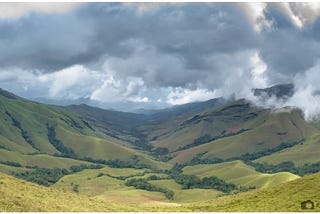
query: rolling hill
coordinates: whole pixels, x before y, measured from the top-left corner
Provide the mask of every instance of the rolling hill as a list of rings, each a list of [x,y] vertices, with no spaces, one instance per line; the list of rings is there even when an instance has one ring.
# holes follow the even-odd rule
[[[100,198],[93,198],[50,187],[44,187],[17,179],[7,175],[0,173],[0,192],[2,197],[0,199],[0,211],[10,212],[27,211],[56,211],[102,211],[106,212],[111,211],[163,211],[167,212],[188,211],[206,212],[219,211],[262,211],[266,212],[275,211],[291,211],[295,212],[300,211],[319,211],[320,196],[316,190],[320,188],[320,174],[311,175],[283,184],[268,188],[247,192],[206,201],[187,204],[167,203],[157,203],[148,206],[139,204],[133,205],[123,203],[107,202]],[[314,209],[305,210],[301,208],[301,203],[308,200],[310,200],[315,203]]]
[[[78,115],[61,107],[47,105],[34,102],[18,97],[6,91],[0,90],[0,151],[2,161],[13,161],[23,165],[47,167],[53,166],[58,167],[62,165],[81,164],[81,161],[69,160],[72,159],[83,159],[89,157],[94,160],[98,159],[107,160],[111,160],[116,159],[124,161],[128,161],[134,158],[138,157],[141,162],[150,165],[157,165],[154,167],[167,167],[168,164],[157,162],[147,155],[125,146],[125,142],[105,134],[99,131]],[[62,161],[61,157],[69,158]]]
[[[302,167],[308,163],[316,163],[320,161],[319,150],[320,133],[318,124],[305,121],[300,110],[295,108],[269,109],[258,107],[246,100],[231,100],[217,99],[178,106],[172,108],[145,112],[141,114],[101,109],[84,105],[76,105],[64,107],[42,104],[24,99],[0,89],[0,171],[27,180],[50,186],[48,198],[49,203],[59,194],[72,200],[84,200],[84,204],[77,209],[66,200],[66,205],[59,206],[54,203],[45,211],[96,211],[110,211],[118,209],[124,211],[157,211],[171,209],[185,211],[202,211],[229,210],[226,204],[231,203],[230,210],[238,208],[244,210],[251,208],[241,199],[248,197],[248,204],[252,205],[252,197],[266,197],[273,194],[273,190],[300,180],[308,182],[302,175],[318,172],[320,167],[305,170],[301,173],[294,168],[263,168],[267,164],[280,164],[291,160],[296,167]],[[50,205],[42,203],[38,206],[29,206],[26,201],[19,202],[5,193],[7,197],[1,202],[7,210],[30,210],[43,211]],[[30,200],[37,201],[41,194],[34,196],[31,192],[39,188],[39,192],[46,192],[44,188],[0,174],[7,183],[13,182],[26,190]],[[107,208],[99,202],[114,203],[114,207]],[[260,93],[280,92],[272,88]],[[270,206],[258,201],[263,208]],[[207,202],[207,200],[216,203],[212,207]],[[235,205],[235,201],[241,201],[240,205]],[[251,190],[253,186],[258,190]]]
[[[163,173],[154,173],[148,169],[116,168],[105,167],[101,169],[89,169],[73,174],[62,177],[53,187],[59,188],[64,190],[73,191],[74,186],[77,185],[79,194],[101,198],[107,201],[130,204],[142,203],[151,205],[156,204],[180,202],[193,202],[206,200],[214,198],[223,193],[213,189],[185,189],[168,175]],[[168,200],[163,193],[156,191],[148,191],[127,186],[124,184],[131,179],[147,179],[152,176],[159,177],[155,180],[148,180],[149,183],[154,186],[170,190],[174,192],[173,200]]]
[[[292,161],[295,165],[300,166],[304,164],[311,163],[315,163],[319,161],[320,141],[320,135],[319,133],[315,133],[315,134],[307,138],[305,142],[303,143],[290,148],[285,149],[276,153],[274,153],[270,155],[262,157],[254,161],[255,162],[259,163],[278,164],[282,162],[288,161]]]
[[[172,149],[176,149],[175,157],[169,162],[174,163],[180,163],[189,161],[198,154],[204,154],[202,158],[214,158],[227,159],[239,157],[248,153],[250,154],[261,153],[270,149],[275,148],[275,150],[285,144],[294,146],[305,141],[305,139],[317,131],[317,129],[305,121],[301,113],[298,109],[284,109],[275,111],[270,109],[263,109],[251,107],[244,101],[238,101],[239,104],[233,103],[203,114],[192,119],[193,126],[187,120],[187,125],[169,135],[165,136],[161,141],[154,142],[158,146],[167,146]],[[180,144],[173,143],[174,139],[183,139],[184,141]],[[213,135],[220,132],[220,135]],[[181,144],[186,146],[181,148]]]
[[[300,177],[288,172],[283,172],[272,174],[262,173],[258,172],[251,166],[247,165],[241,161],[237,160],[237,161],[226,162],[215,164],[205,164],[190,166],[183,168],[183,173],[192,175],[193,173],[201,178],[206,177],[210,177],[215,176],[221,179],[234,184],[238,186],[244,186],[248,187],[253,186],[257,188],[263,188],[270,187],[293,180],[294,180]]]
[[[283,184],[275,186],[271,188],[262,189],[225,197],[205,202],[196,203],[186,206],[193,211],[210,212],[214,211],[235,212],[299,212],[304,211],[320,212],[320,196],[317,190],[320,188],[320,173],[311,175]],[[301,209],[301,203],[310,200],[315,204],[314,209]]]
[[[140,109],[137,113],[114,111],[116,110],[108,110],[86,105],[74,105],[66,106],[65,108],[74,112],[80,115],[91,125],[95,127],[100,131],[110,136],[126,141],[128,146],[139,148],[142,146],[136,143],[138,141],[148,141],[151,139],[155,139],[164,134],[171,131],[173,129],[181,122],[194,115],[221,105],[228,101],[222,98],[217,98],[206,101],[191,103],[174,106],[170,108],[154,110],[148,110]]]
[[[56,211],[54,212],[63,211],[102,211],[106,212],[111,211],[138,211],[134,206],[129,207],[123,204],[121,206],[114,203],[106,203],[105,201],[97,199],[94,200],[90,198],[54,188],[43,187],[32,183],[23,181],[4,174],[0,173],[0,192],[1,196],[0,201],[0,212],[41,212]]]

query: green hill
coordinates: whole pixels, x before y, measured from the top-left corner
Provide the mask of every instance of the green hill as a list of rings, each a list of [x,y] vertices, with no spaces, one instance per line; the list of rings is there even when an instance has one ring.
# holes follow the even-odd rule
[[[183,173],[192,175],[192,174],[196,175],[201,178],[215,176],[221,179],[234,184],[238,186],[245,186],[247,187],[254,186],[257,188],[263,188],[270,187],[296,179],[300,177],[290,173],[286,172],[282,172],[273,174],[260,173],[256,171],[253,167],[245,164],[241,161],[237,160],[237,161],[226,162],[217,164],[204,164],[189,166],[183,168]]]
[[[312,175],[306,176],[302,178],[291,181],[287,183],[278,185],[271,188],[262,189],[220,198],[205,202],[191,204],[186,206],[187,209],[191,209],[193,211],[210,212],[214,211],[235,212],[290,212],[307,211],[320,212],[320,196],[317,190],[320,189],[320,173]],[[301,209],[301,203],[308,200],[314,201],[315,208],[310,210]]]
[[[254,161],[255,162],[259,163],[278,164],[282,162],[288,161],[292,161],[295,165],[300,166],[307,163],[315,163],[320,161],[319,150],[320,152],[320,133],[317,133],[307,138],[305,142],[278,152],[267,156],[262,157]]]
[[[151,205],[157,203],[155,204],[178,202],[194,202],[212,199],[223,193],[212,189],[182,189],[182,186],[170,178],[166,174],[154,173],[147,169],[113,168],[105,167],[101,169],[89,169],[73,174],[64,176],[55,184],[52,186],[54,187],[69,191],[74,191],[75,186],[77,186],[77,191],[79,194],[101,198],[107,201],[112,201],[130,204],[142,203]],[[147,181],[153,186],[170,190],[174,192],[173,200],[168,200],[163,193],[156,191],[148,191],[127,186],[125,183],[129,180],[142,178],[147,179],[152,176],[162,177],[158,180],[151,180]]]
[[[113,136],[119,139],[126,141],[133,142],[140,139],[138,138],[142,136],[140,136],[136,129],[136,127],[141,125],[149,121],[145,115],[126,112],[122,112],[111,110],[107,110],[82,104],[84,105],[71,105],[66,107],[66,109],[70,110],[80,115],[90,124],[95,127],[102,132],[110,136]]]
[[[128,161],[133,158],[138,157],[141,163],[150,165],[154,167],[165,168],[171,167],[168,164],[157,162],[147,155],[125,146],[125,142],[102,133],[78,115],[61,107],[47,105],[34,102],[23,99],[1,89],[0,94],[0,153],[4,154],[1,160],[9,160],[21,163],[22,165],[43,166],[50,168],[50,164],[60,167],[58,163],[61,159],[56,156],[68,157],[74,159],[81,159],[86,158],[108,160],[116,160]],[[67,161],[61,165],[74,165],[81,162],[68,159],[62,159]],[[31,164],[29,163],[31,159],[35,160]]]
[[[277,164],[286,161],[293,161],[297,166],[320,161],[318,153],[320,137],[319,125],[304,120],[300,110],[293,108],[285,108],[274,110],[257,107],[245,100],[240,100],[222,105],[225,101],[213,100],[209,102],[191,104],[153,112],[145,115],[104,110],[82,105],[67,108],[36,103],[16,96],[0,89],[0,172],[13,174],[17,177],[47,185],[52,188],[44,188],[0,174],[0,183],[9,185],[0,185],[0,190],[4,195],[4,199],[0,199],[0,207],[5,211],[116,211],[156,211],[165,210],[174,207],[173,211],[218,211],[260,209],[253,206],[254,201],[261,205],[261,210],[268,210],[271,200],[261,201],[270,196],[277,198],[289,210],[296,210],[295,205],[286,204],[283,198],[277,191],[287,191],[295,181],[298,189],[304,187],[309,191],[312,177],[300,177],[289,172],[301,175],[317,172],[319,168],[315,167],[305,173],[301,173],[285,168],[266,169],[256,163]],[[296,196],[290,196],[295,203],[306,196],[295,191]],[[226,195],[248,190],[254,185],[258,190],[227,196]],[[10,190],[17,191],[11,198],[9,192],[10,185],[17,185]],[[66,202],[54,199],[59,193]],[[46,189],[49,193],[47,197],[42,196]],[[44,201],[37,205],[39,198],[43,197]],[[83,204],[73,202],[75,200],[83,200]],[[206,200],[213,200],[214,205],[210,205]],[[26,194],[26,200],[22,200],[22,194]],[[248,199],[248,203],[242,200],[242,196]],[[115,204],[109,207],[110,201]],[[274,210],[280,210],[278,205]],[[320,178],[315,175],[314,179]]]
[[[130,207],[123,204],[107,203],[104,200],[94,199],[53,188],[43,187],[38,185],[20,180],[4,174],[0,173],[0,212],[45,212],[52,211],[56,212],[61,211],[84,211],[88,212],[97,211],[102,211],[106,212],[111,211],[136,211],[139,210],[132,206]]]
[[[107,167],[100,169],[96,169],[86,170],[70,175],[64,176],[55,184],[52,186],[54,187],[70,191],[74,191],[74,186],[78,186],[78,190],[79,194],[101,198],[107,201],[113,202],[130,203],[146,203],[150,204],[154,203],[169,202],[162,193],[158,192],[152,192],[131,187],[125,186],[126,180],[143,176],[151,176],[150,170],[144,169],[136,169],[124,168],[118,169]]]
[[[28,182],[22,181],[7,175],[0,173],[0,193],[2,197],[0,199],[0,211],[12,212],[13,211],[69,211],[128,211],[194,211],[201,212],[224,211],[265,211],[279,211],[283,212],[292,211],[320,211],[319,205],[320,197],[316,190],[320,188],[320,174],[316,174],[303,177],[287,183],[278,185],[271,188],[266,188],[229,196],[222,197],[212,200],[187,204],[167,203],[153,203],[146,205],[136,204],[132,206],[124,203],[117,203],[116,199],[111,203],[98,197],[94,198],[76,194],[66,191],[54,188],[42,187]],[[314,200],[316,207],[312,210],[305,210],[301,209],[301,203],[307,200]],[[124,196],[127,196],[129,193],[125,191]],[[202,191],[198,194],[205,194]]]
[[[264,156],[263,152],[269,149],[278,148],[282,150],[281,146],[292,146],[302,142],[318,130],[306,122],[303,118],[300,111],[296,109],[288,110],[284,109],[281,111],[273,111],[266,109],[253,108],[242,102],[239,104],[233,104],[211,112],[211,114],[207,113],[197,118],[198,124],[205,123],[204,121],[210,119],[204,119],[209,115],[221,115],[223,123],[213,116],[209,125],[203,126],[200,130],[206,130],[211,124],[218,127],[222,123],[221,127],[214,130],[227,130],[227,132],[221,136],[213,137],[212,141],[209,137],[202,142],[199,142],[203,133],[199,136],[200,131],[196,132],[194,126],[189,127],[183,132],[181,131],[173,134],[175,137],[183,139],[189,138],[192,139],[197,138],[198,142],[194,141],[194,145],[186,149],[177,151],[174,158],[170,162],[172,163],[189,161],[198,154],[203,154],[202,159],[215,158],[226,159],[239,157],[247,153],[252,154],[259,153]],[[164,139],[163,141],[167,143],[171,142]],[[162,141],[161,146],[166,145]],[[195,136],[192,138],[188,136],[193,135]],[[156,143],[160,145],[161,142]]]
[[[89,162],[76,160],[75,159],[59,157],[55,157],[50,155],[44,154],[39,154],[29,155],[11,151],[3,150],[0,149],[0,160],[2,163],[9,162],[19,163],[22,167],[32,167],[36,166],[44,168],[70,168],[71,166],[85,164],[85,165],[90,164]]]

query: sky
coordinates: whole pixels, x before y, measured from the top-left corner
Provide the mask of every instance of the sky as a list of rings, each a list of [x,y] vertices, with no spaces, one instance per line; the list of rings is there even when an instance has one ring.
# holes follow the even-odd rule
[[[97,105],[102,103],[106,106],[117,106],[155,108],[206,100],[217,97],[234,95],[238,98],[255,99],[252,94],[252,88],[263,88],[282,83],[295,83],[295,95],[284,103],[272,102],[279,107],[290,105],[301,108],[307,118],[311,119],[320,113],[320,69],[320,3],[314,3],[183,3],[69,3],[0,3],[0,87],[29,99],[35,99],[78,102],[83,100]]]

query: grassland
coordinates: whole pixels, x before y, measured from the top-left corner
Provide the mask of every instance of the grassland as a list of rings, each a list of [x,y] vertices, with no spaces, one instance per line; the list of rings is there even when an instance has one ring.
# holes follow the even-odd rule
[[[211,158],[213,157],[225,159],[239,156],[246,153],[253,153],[278,146],[283,143],[293,142],[297,142],[312,135],[317,130],[303,120],[300,112],[296,110],[291,110],[293,111],[272,112],[264,119],[257,121],[250,121],[256,126],[251,129],[233,136],[226,137],[219,139],[175,153],[176,156],[169,162],[174,163],[180,163],[189,161],[198,154],[206,152],[203,158]]]
[[[0,149],[0,161],[7,161],[16,162],[22,165],[23,166],[36,166],[46,168],[63,168],[67,169],[71,167],[71,166],[85,164],[85,165],[93,163],[90,163],[85,161],[81,161],[68,158],[56,157],[45,154],[41,154],[31,155],[23,154],[16,152]]]
[[[217,164],[205,164],[183,167],[183,174],[192,174],[196,175],[201,178],[215,176],[221,179],[234,184],[238,186],[245,186],[247,187],[254,186],[257,188],[263,188],[270,187],[293,180],[299,178],[299,176],[287,172],[283,172],[272,174],[260,173],[256,171],[252,166],[247,165],[241,161],[237,160],[237,161],[226,162]]]
[[[286,161],[292,161],[295,165],[300,166],[306,163],[312,163],[319,162],[320,160],[319,152],[320,150],[320,134],[316,133],[307,139],[305,142],[295,146],[267,156],[265,156],[254,161],[255,162],[261,163],[276,164]]]
[[[149,167],[141,169],[104,167],[100,169],[88,169],[64,176],[50,188],[44,188],[0,173],[0,210],[5,211],[299,211],[300,201],[309,199],[318,200],[314,190],[319,188],[319,174],[301,178],[285,171],[273,174],[259,173],[252,167],[245,164],[241,161],[233,161],[216,164],[203,164],[183,167],[183,174],[196,175],[201,178],[215,176],[227,182],[246,187],[254,186],[260,189],[240,194],[227,196],[215,189],[185,189],[173,179],[173,171],[170,178],[169,171],[159,171],[154,169],[168,170],[176,163],[184,163],[201,153],[203,159],[216,158],[226,159],[239,156],[246,153],[253,153],[278,146],[284,143],[296,142],[306,139],[306,141],[294,146],[256,160],[256,162],[278,163],[289,160],[298,165],[319,161],[320,135],[316,128],[305,121],[298,109],[283,109],[279,111],[256,108],[242,100],[213,109],[197,115],[187,113],[150,124],[139,125],[135,131],[143,131],[134,136],[142,136],[140,140],[153,139],[155,147],[167,147],[173,159],[165,163],[154,159],[159,156],[152,157],[150,152],[134,149],[130,142],[124,142],[120,139],[132,138],[131,133],[118,139],[103,133],[85,121],[78,115],[59,107],[45,105],[29,101],[13,96],[4,96],[0,95],[0,172],[9,173],[30,170],[29,165],[47,168],[61,168],[68,169],[72,166],[83,164],[93,164],[79,159],[89,157],[95,162],[110,160],[133,161],[133,157]],[[159,189],[148,191],[126,186],[126,182],[133,178],[142,178]],[[199,145],[192,145],[196,139],[206,135],[216,138]],[[160,189],[171,190],[174,194],[172,201],[167,199]],[[148,179],[151,175],[156,175],[157,179]],[[13,167],[15,163],[19,163],[22,167]],[[287,194],[289,201],[284,200]],[[122,133],[117,131],[118,137]],[[68,158],[58,157],[63,155]]]
[[[262,189],[220,198],[204,202],[190,204],[185,207],[194,211],[204,211],[209,212],[213,211],[242,212],[290,212],[307,211],[320,212],[320,196],[318,191],[320,188],[320,173],[311,175],[282,184],[280,184],[271,188]],[[301,202],[305,201],[307,200],[311,200],[315,202],[315,209],[311,210],[301,210]]]
[[[21,167],[17,167],[11,166],[4,164],[0,164],[0,172],[8,174],[11,174],[13,172],[21,172],[28,171],[29,169]]]
[[[174,193],[173,202],[185,203],[190,202],[195,202],[207,200],[215,198],[218,196],[223,194],[222,192],[212,189],[182,189],[182,186],[174,181],[173,179],[162,179],[164,180],[160,180],[148,181],[153,185],[162,188],[172,190]]]
[[[153,203],[167,201],[162,193],[158,192],[150,192],[143,190],[134,189],[133,187],[129,187],[125,185],[126,179],[133,178],[138,178],[136,177],[151,175],[150,171],[147,169],[116,168],[115,168],[105,167],[101,169],[96,169],[86,170],[70,175],[65,176],[62,178],[55,184],[52,186],[54,187],[69,191],[74,191],[74,186],[78,185],[78,190],[79,194],[90,196],[98,197],[108,201],[113,201],[125,203]]]
[[[192,117],[186,118],[174,127],[172,127],[172,131],[162,136],[156,141],[152,142],[156,145],[155,146],[168,148],[170,151],[174,151],[182,147],[193,143],[193,141],[200,137],[205,135],[216,136],[221,136],[221,132],[226,134],[238,131],[242,129],[250,129],[258,124],[261,124],[263,120],[268,114],[268,110],[264,110],[255,108],[251,108],[244,100],[240,100],[240,101],[230,104],[225,105],[203,113]],[[256,115],[259,117],[253,117],[250,115]],[[237,116],[238,118],[234,117]]]
[[[102,211],[106,212],[111,211],[138,211],[138,209],[132,206],[130,207],[123,204],[108,203],[105,201],[98,199],[92,199],[85,196],[75,194],[65,191],[53,188],[44,187],[31,183],[19,180],[10,176],[0,173],[0,211],[5,212],[30,212],[28,211],[37,212],[52,211],[56,212],[61,211]]]
[[[126,161],[135,156],[139,157],[142,164],[146,164],[158,169],[167,169],[171,167],[171,164],[155,161],[151,156],[127,147],[125,143],[120,140],[104,134],[91,126],[77,114],[59,107],[37,103],[20,98],[16,96],[3,96],[0,92],[0,151],[1,155],[0,160],[7,160],[21,163],[23,165],[39,166],[48,168],[55,167],[63,168],[80,163],[79,161],[68,159],[61,159],[51,156],[56,154],[71,157],[70,154],[74,154],[71,158],[80,158],[89,157],[93,159],[100,159],[107,160],[116,159]],[[55,144],[50,139],[49,134],[56,141]],[[67,155],[63,150],[69,151]],[[51,134],[49,129],[53,130]]]
[[[151,205],[157,203],[155,204],[178,202],[194,202],[212,199],[223,193],[221,192],[209,189],[182,189],[182,186],[171,179],[166,174],[158,173],[154,173],[147,169],[136,169],[124,168],[118,169],[107,167],[100,169],[89,169],[73,174],[65,176],[58,181],[53,187],[73,192],[76,185],[78,194],[101,198],[107,201],[112,201],[124,203],[135,204],[143,203]],[[160,188],[171,190],[175,193],[172,201],[167,200],[162,192],[152,192],[133,188],[125,185],[125,182],[131,179],[144,178],[146,179],[153,175],[157,176],[161,180],[149,180],[148,182],[153,185]]]
[[[190,203],[185,204],[173,203],[154,202],[143,205],[138,197],[140,204],[117,203],[117,197],[121,197],[121,191],[119,192],[120,196],[115,197],[113,201],[108,201],[101,197],[87,197],[87,196],[53,188],[44,187],[17,179],[4,174],[0,174],[0,211],[4,211],[8,212],[13,211],[70,211],[105,211],[175,211],[195,211],[199,212],[226,211],[280,211],[284,212],[289,211],[306,211],[301,209],[301,202],[308,200],[312,200],[318,205],[320,201],[320,196],[317,190],[320,189],[320,174],[309,175],[283,184],[277,185],[271,188],[266,188],[219,198],[202,202]],[[122,192],[124,196],[130,195],[136,197],[136,190]],[[313,211],[320,211],[320,207],[316,206]],[[203,194],[202,189],[198,194]],[[192,193],[193,197],[196,194]]]

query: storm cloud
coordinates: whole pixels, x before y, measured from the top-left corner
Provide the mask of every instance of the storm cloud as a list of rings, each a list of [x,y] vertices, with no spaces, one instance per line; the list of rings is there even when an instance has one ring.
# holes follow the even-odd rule
[[[306,88],[298,79],[309,81],[310,72],[318,67],[320,55],[319,49],[320,45],[320,8],[318,4],[290,3],[93,3],[55,6],[51,11],[45,6],[25,6],[12,3],[9,15],[0,17],[0,83],[2,87],[29,98],[46,97],[57,99],[73,99],[86,98],[102,102],[117,102],[126,101],[146,103],[178,104],[234,94],[238,97],[252,98],[251,88],[265,87],[284,82],[294,82],[298,89]],[[0,11],[7,7],[4,3],[0,3]],[[316,100],[315,93],[309,93]],[[296,101],[287,104],[298,105]],[[314,85],[312,91],[319,89]]]

